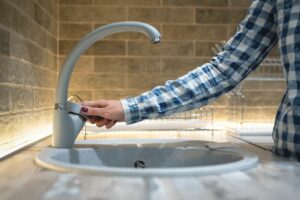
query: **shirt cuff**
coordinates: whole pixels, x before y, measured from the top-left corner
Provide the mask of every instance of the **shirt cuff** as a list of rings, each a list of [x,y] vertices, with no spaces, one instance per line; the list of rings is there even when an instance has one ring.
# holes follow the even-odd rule
[[[126,124],[131,124],[136,122],[141,121],[139,113],[138,104],[136,99],[134,98],[130,98],[126,99],[122,99],[121,102],[123,109],[125,117],[125,120]]]

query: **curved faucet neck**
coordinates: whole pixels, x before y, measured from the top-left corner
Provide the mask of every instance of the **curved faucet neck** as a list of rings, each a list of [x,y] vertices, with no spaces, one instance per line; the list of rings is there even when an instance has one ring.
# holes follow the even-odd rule
[[[65,60],[60,73],[56,90],[56,104],[66,104],[67,102],[68,88],[71,74],[76,63],[81,55],[91,46],[97,41],[102,39],[107,36],[115,33],[126,32],[139,32],[143,33],[148,36],[149,39],[154,43],[159,42],[160,34],[158,30],[151,25],[139,22],[118,22],[110,24],[98,28],[88,34],[77,43]]]

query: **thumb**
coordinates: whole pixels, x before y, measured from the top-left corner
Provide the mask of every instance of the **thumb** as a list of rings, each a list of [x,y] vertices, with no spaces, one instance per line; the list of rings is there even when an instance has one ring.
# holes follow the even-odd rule
[[[92,116],[99,116],[103,117],[104,113],[104,112],[103,108],[99,108],[91,107],[90,107],[85,106],[81,107],[81,113],[85,115]]]

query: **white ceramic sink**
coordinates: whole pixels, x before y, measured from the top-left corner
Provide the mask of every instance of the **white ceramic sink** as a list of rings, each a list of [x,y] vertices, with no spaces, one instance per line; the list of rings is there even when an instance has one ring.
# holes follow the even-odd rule
[[[235,147],[231,147],[230,145],[199,141],[169,140],[163,140],[119,140],[97,141],[93,140],[89,141],[84,141],[77,145],[72,149],[47,148],[38,154],[35,159],[37,164],[43,167],[54,170],[66,172],[71,172],[88,173],[110,175],[122,175],[129,176],[136,175],[149,176],[154,175],[158,176],[181,175],[200,175],[217,174],[239,170],[246,170],[255,166],[258,164],[258,157],[248,152],[245,152]]]

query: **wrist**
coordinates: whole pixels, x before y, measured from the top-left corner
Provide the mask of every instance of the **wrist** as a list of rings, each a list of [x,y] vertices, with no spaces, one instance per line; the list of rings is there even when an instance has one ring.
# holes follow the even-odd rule
[[[137,102],[135,98],[127,98],[129,99],[124,99],[120,100],[123,109],[124,115],[124,119],[126,123],[127,124],[131,124],[140,121],[140,118],[139,113],[138,106]]]

